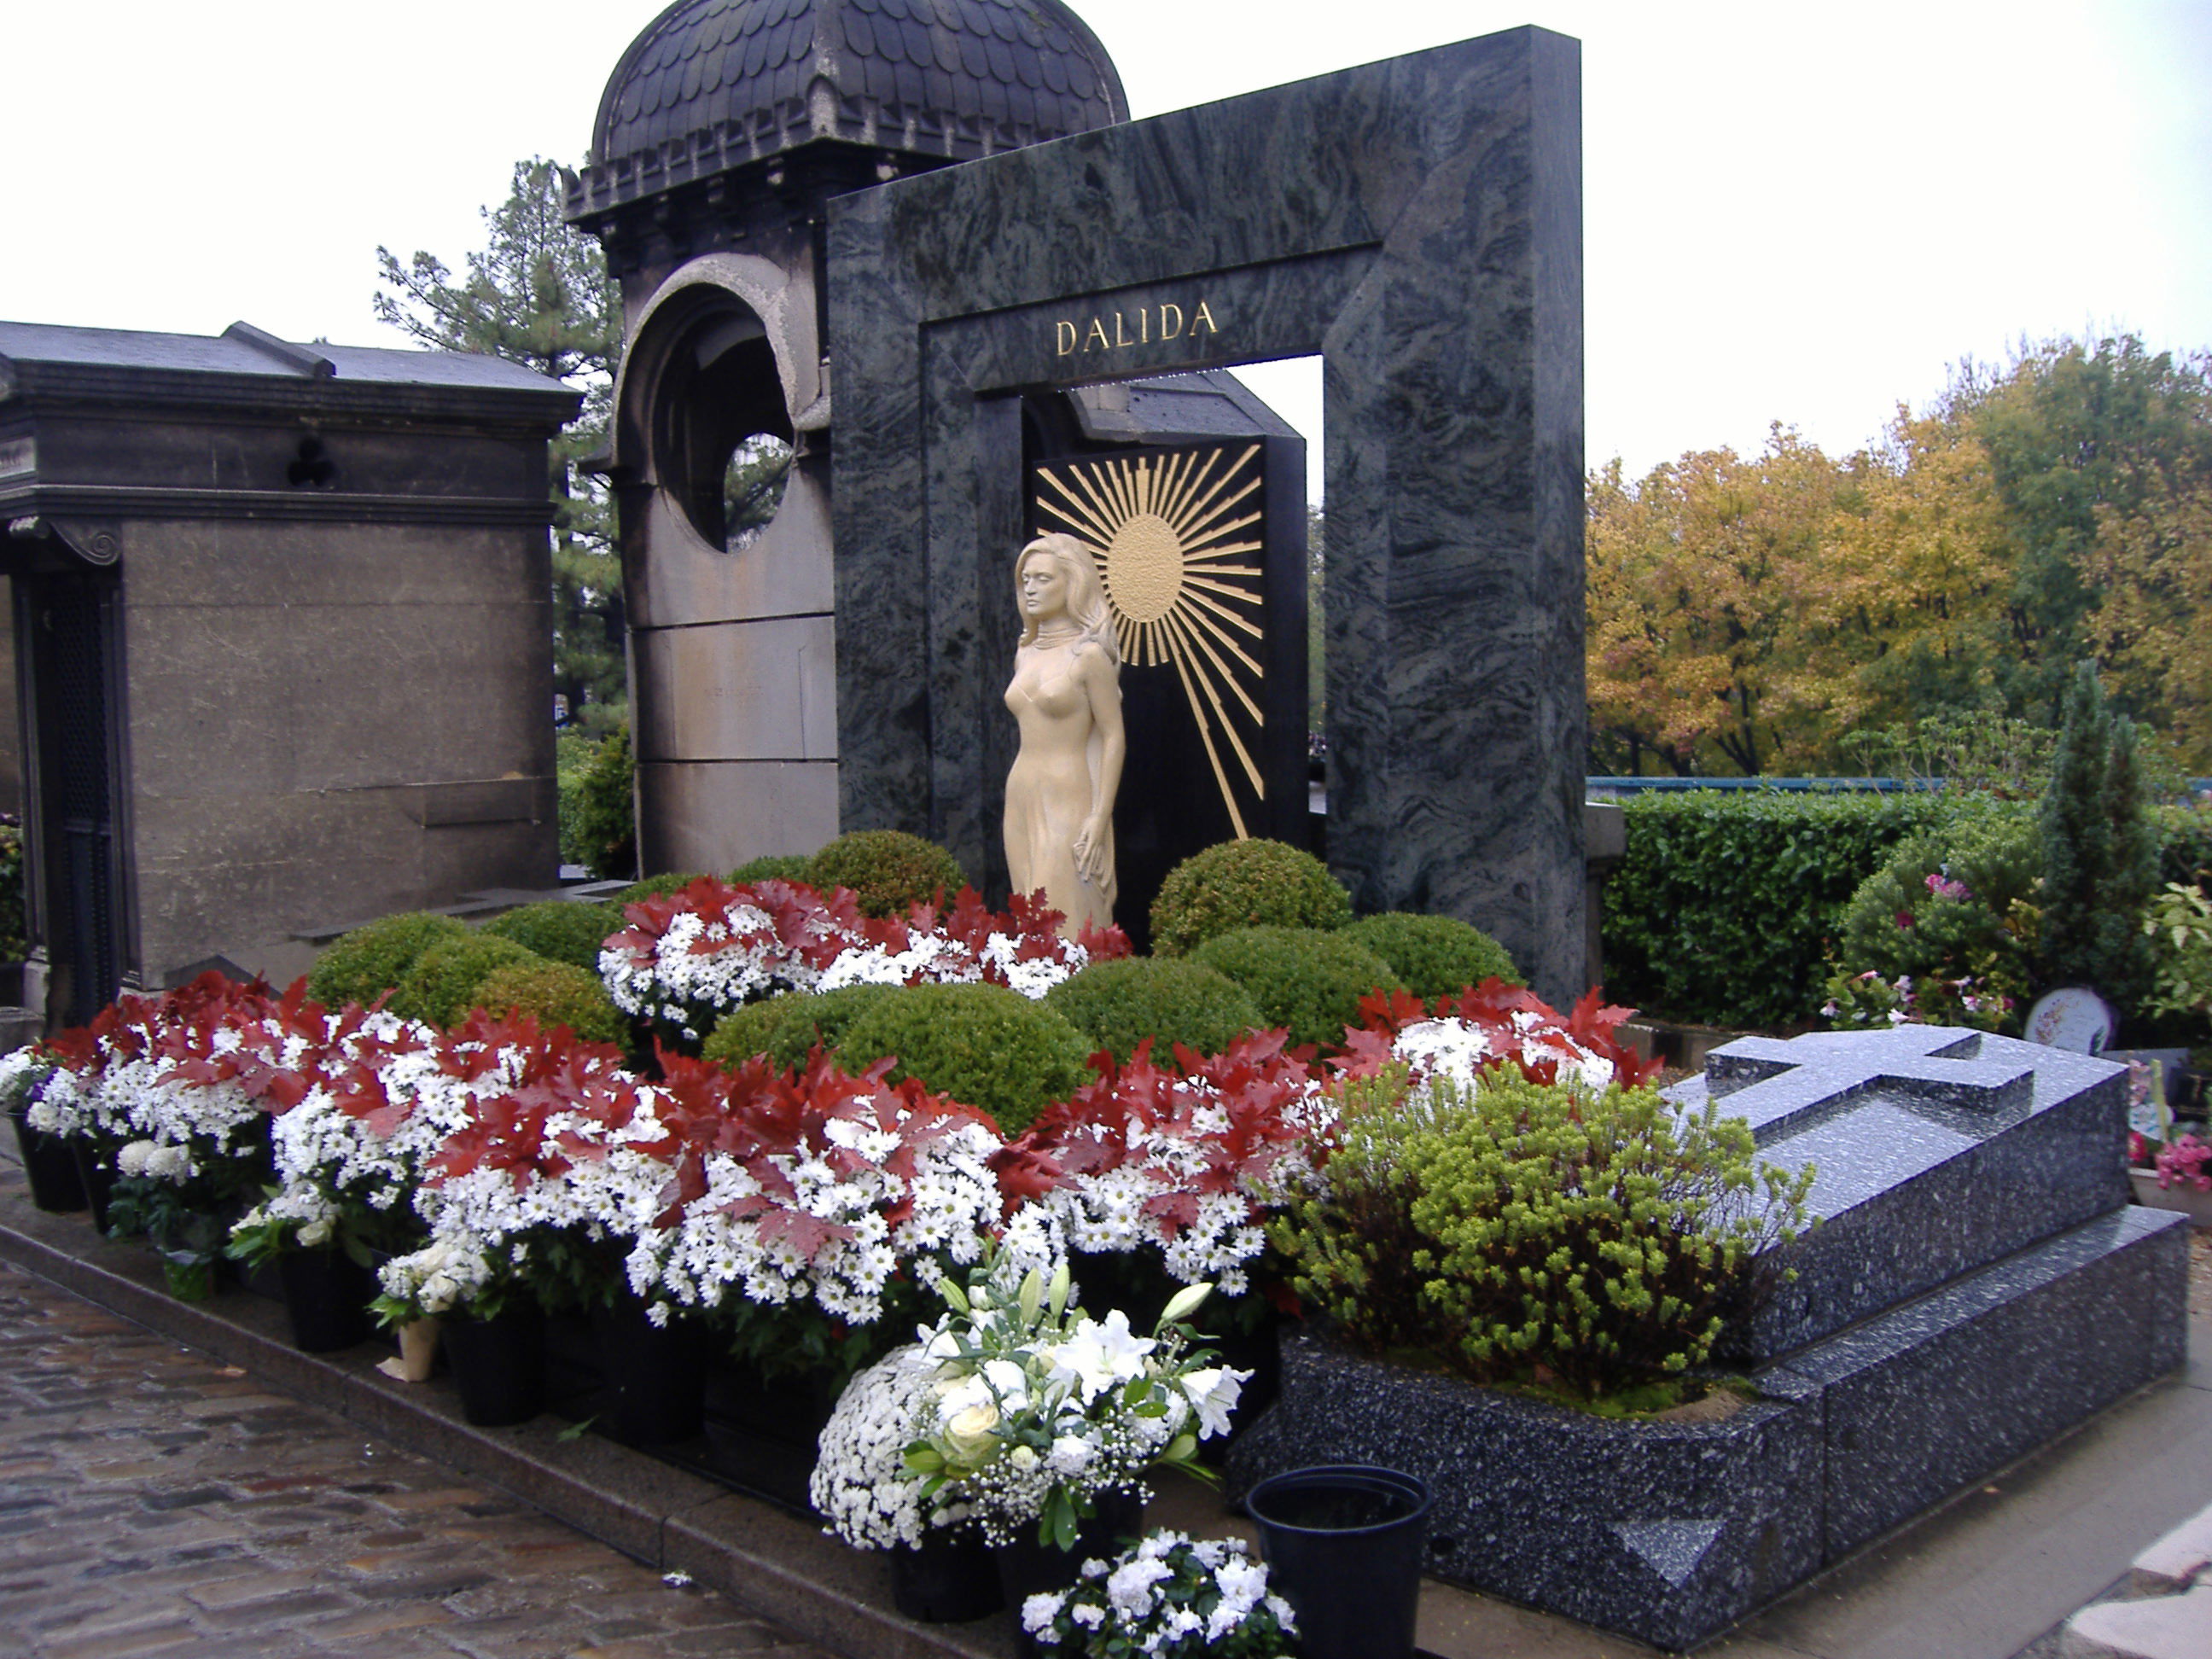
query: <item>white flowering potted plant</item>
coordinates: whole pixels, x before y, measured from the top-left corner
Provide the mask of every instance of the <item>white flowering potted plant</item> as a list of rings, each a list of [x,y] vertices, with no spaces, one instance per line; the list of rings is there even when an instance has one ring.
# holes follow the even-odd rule
[[[938,1287],[948,1307],[922,1345],[935,1368],[905,1455],[907,1469],[928,1502],[963,1506],[994,1550],[1008,1602],[1068,1583],[1080,1558],[1139,1529],[1150,1470],[1168,1466],[1210,1480],[1196,1455],[1200,1440],[1224,1433],[1249,1373],[1218,1366],[1186,1322],[1211,1287],[1188,1286],[1169,1303],[1150,1337],[1138,1336],[1119,1309],[1094,1320],[1070,1300],[1072,1280],[1064,1261],[1047,1277],[1033,1266],[1012,1285],[1011,1268],[995,1254],[970,1271],[965,1287],[947,1278]]]
[[[1174,1530],[1155,1529],[1113,1559],[1086,1559],[1072,1587],[1031,1595],[1019,1611],[1023,1629],[1041,1652],[1054,1655],[1113,1656],[1146,1655],[1164,1659],[1271,1659],[1296,1652],[1296,1620],[1289,1603],[1268,1589],[1268,1571],[1238,1539],[1197,1540]]]

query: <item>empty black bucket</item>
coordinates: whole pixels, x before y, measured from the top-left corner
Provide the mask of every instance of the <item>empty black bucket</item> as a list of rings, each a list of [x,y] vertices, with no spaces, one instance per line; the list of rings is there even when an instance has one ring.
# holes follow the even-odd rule
[[[1246,1508],[1261,1529],[1271,1588],[1289,1601],[1297,1616],[1300,1653],[1307,1659],[1411,1659],[1414,1648],[1419,1583],[1431,1497],[1425,1482],[1408,1474],[1370,1466],[1320,1466],[1293,1470],[1261,1482],[1247,1497]]]

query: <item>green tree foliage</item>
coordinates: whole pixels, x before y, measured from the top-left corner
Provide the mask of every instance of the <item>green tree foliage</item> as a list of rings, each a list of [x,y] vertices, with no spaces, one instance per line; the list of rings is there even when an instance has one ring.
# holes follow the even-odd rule
[[[563,171],[550,160],[533,158],[515,163],[509,197],[498,208],[485,208],[486,246],[467,256],[467,275],[460,279],[436,256],[419,250],[404,264],[385,246],[376,249],[380,281],[386,290],[373,297],[377,317],[428,347],[485,353],[568,383],[586,395],[581,413],[551,446],[556,688],[588,731],[609,732],[627,697],[620,568],[614,550],[611,506],[604,486],[577,465],[606,446],[611,412],[612,385],[622,348],[621,301],[596,240],[571,230],[562,219]]]
[[[2087,984],[2123,1009],[2134,1007],[2149,988],[2150,963],[2140,921],[2160,875],[2158,837],[2147,815],[2133,723],[2109,709],[2092,665],[2081,664],[2069,691],[2051,782],[2041,807],[2044,874],[2041,945],[2045,975],[2051,984]]]

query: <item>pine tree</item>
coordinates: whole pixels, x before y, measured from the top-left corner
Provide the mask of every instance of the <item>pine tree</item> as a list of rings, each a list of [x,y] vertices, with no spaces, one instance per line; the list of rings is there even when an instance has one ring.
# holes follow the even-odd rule
[[[2046,981],[2056,985],[2087,984],[2124,1010],[2137,1002],[2148,983],[2148,966],[2139,923],[2142,912],[2157,883],[2157,836],[2148,820],[2133,723],[2107,708],[2094,664],[2084,662],[2069,688],[2051,782],[2041,806],[2044,877],[2039,953]]]
[[[480,210],[487,227],[486,246],[467,256],[467,277],[460,282],[440,258],[418,250],[404,265],[383,246],[376,250],[380,281],[389,291],[373,296],[377,317],[428,347],[486,353],[568,383],[586,395],[582,410],[551,446],[550,488],[554,516],[555,684],[586,730],[603,732],[620,724],[627,694],[620,568],[614,548],[611,509],[604,485],[576,465],[606,444],[622,340],[620,299],[596,240],[572,231],[562,218],[563,179],[558,165],[534,157],[514,164],[510,196],[498,207]]]

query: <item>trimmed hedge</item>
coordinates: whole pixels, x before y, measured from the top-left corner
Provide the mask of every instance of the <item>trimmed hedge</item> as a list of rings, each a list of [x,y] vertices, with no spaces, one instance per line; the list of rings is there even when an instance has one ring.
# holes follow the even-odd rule
[[[753,859],[732,870],[727,879],[732,885],[749,885],[767,879],[777,879],[790,883],[808,884],[811,857],[803,854],[766,854]]]
[[[624,922],[619,908],[605,903],[552,900],[520,907],[485,923],[480,931],[484,935],[507,939],[550,960],[567,963],[597,975],[600,949],[606,937],[623,930]]]
[[[1214,844],[1178,864],[1166,877],[1150,913],[1153,951],[1160,956],[1188,955],[1206,941],[1240,928],[1263,926],[1328,930],[1345,927],[1352,919],[1348,892],[1311,854],[1281,842],[1257,838]]]
[[[1177,1042],[1202,1054],[1221,1052],[1240,1034],[1262,1024],[1260,1007],[1249,994],[1221,973],[1189,960],[1132,957],[1094,962],[1050,990],[1043,1000],[1097,1046],[1110,1051],[1125,1064],[1145,1037],[1154,1037],[1154,1059],[1166,1064]]]
[[[1401,981],[1387,963],[1340,931],[1276,927],[1243,928],[1208,940],[1194,951],[1192,959],[1234,980],[1253,997],[1267,1027],[1286,1027],[1291,1045],[1314,1044],[1331,1052],[1341,1048],[1346,1029],[1361,1024],[1360,1000],[1375,990],[1399,988]]]
[[[368,1006],[386,992],[398,987],[425,952],[439,943],[471,936],[466,926],[450,915],[425,912],[403,912],[383,917],[343,934],[322,953],[308,976],[307,995],[333,1010],[350,1002]]]
[[[1080,1033],[1052,1010],[1003,987],[978,983],[889,987],[851,1022],[836,1047],[840,1065],[854,1072],[881,1058],[897,1056],[890,1079],[919,1078],[927,1088],[989,1113],[1009,1137],[1020,1133],[1047,1104],[1066,1098],[1091,1079],[1089,1046]]]
[[[808,862],[805,880],[823,894],[842,886],[853,891],[862,914],[875,917],[903,916],[916,903],[932,902],[941,890],[949,902],[967,883],[959,862],[948,850],[915,835],[896,830],[864,830],[842,835],[819,850]]]
[[[510,966],[535,964],[547,960],[509,939],[472,932],[434,945],[420,957],[394,991],[388,1006],[391,1012],[443,1028],[455,1024],[479,1002],[482,987],[495,970]]]
[[[780,1067],[794,1068],[805,1063],[816,1044],[833,1049],[859,1014],[896,988],[876,985],[855,985],[822,994],[787,994],[742,1006],[724,1015],[702,1045],[702,1057],[727,1065],[757,1054],[767,1054]]]
[[[542,1026],[566,1026],[580,1040],[630,1048],[630,1026],[595,975],[567,962],[544,959],[514,963],[493,969],[478,985],[472,1005],[497,1014],[517,1011],[534,1016]]]
[[[1387,963],[1410,991],[1427,1002],[1478,984],[1492,976],[1512,985],[1525,986],[1528,981],[1503,946],[1484,932],[1456,918],[1390,911],[1353,921],[1344,933]]]
[[[701,878],[700,872],[661,872],[643,878],[616,892],[605,901],[619,917],[624,906],[650,898],[665,896],[679,891]]]

